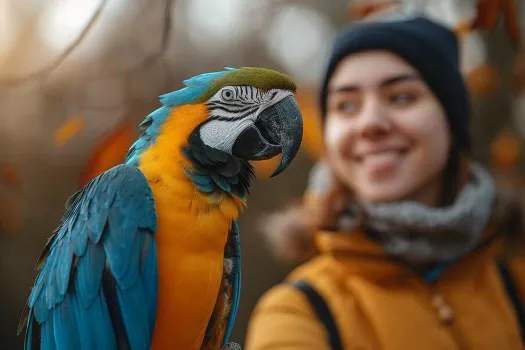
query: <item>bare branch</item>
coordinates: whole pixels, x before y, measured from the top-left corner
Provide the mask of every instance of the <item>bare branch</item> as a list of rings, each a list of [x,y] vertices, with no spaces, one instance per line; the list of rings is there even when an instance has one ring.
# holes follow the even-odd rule
[[[143,70],[146,70],[152,67],[156,63],[160,62],[161,66],[165,69],[167,75],[170,75],[172,73],[165,59],[162,57],[168,46],[170,41],[172,29],[172,23],[173,9],[175,4],[175,0],[166,0],[164,8],[164,12],[161,43],[157,51],[150,54],[136,66],[130,69],[123,71],[124,77],[128,81],[131,77],[132,73]],[[126,86],[130,86],[127,83]],[[129,89],[128,92],[129,95]]]
[[[61,65],[67,58],[81,43],[87,36],[98,20],[104,8],[107,4],[109,0],[101,0],[101,1],[98,7],[94,12],[88,23],[75,40],[52,62],[48,65],[37,71],[21,77],[9,78],[0,80],[0,85],[5,85],[14,86],[22,84],[32,80],[37,80],[44,79]]]
[[[157,62],[166,50],[169,44],[171,36],[172,22],[173,9],[175,4],[175,0],[166,0],[164,8],[164,14],[163,23],[161,44],[159,48],[156,52],[150,54],[136,67],[130,70],[148,69]]]
[[[127,79],[129,75],[135,72],[149,69],[160,60],[167,49],[170,43],[173,21],[173,11],[176,1],[174,0],[166,0],[163,9],[163,17],[161,39],[160,47],[154,52],[147,54],[145,58],[132,67],[123,69],[118,69],[110,73],[111,77],[123,76]],[[91,76],[87,75],[82,76],[83,81],[100,78],[99,74],[95,74]],[[150,6],[143,6],[146,9]],[[165,65],[166,61],[161,64]],[[142,11],[138,12],[142,14]]]

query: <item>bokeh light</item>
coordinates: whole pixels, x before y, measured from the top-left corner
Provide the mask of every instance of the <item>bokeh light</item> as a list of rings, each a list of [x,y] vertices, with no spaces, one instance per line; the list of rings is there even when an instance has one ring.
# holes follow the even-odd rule
[[[471,32],[463,36],[460,49],[461,51],[460,59],[461,57],[461,68],[464,73],[467,73],[484,64],[488,57],[486,45],[482,36],[479,32]]]
[[[11,48],[16,38],[16,32],[17,28],[13,19],[12,14],[11,3],[7,1],[0,1],[0,62],[4,59]]]
[[[100,4],[101,0],[61,0],[55,2],[44,11],[38,24],[40,28],[38,32],[42,40],[50,47],[58,51],[63,49],[69,45],[79,34],[85,27]]]
[[[228,48],[228,42],[232,42],[242,39],[248,30],[243,29],[250,13],[260,4],[260,0],[252,0],[248,2],[244,0],[188,0],[185,7],[186,9],[185,17],[187,21],[187,32],[190,40],[198,49],[207,52],[219,51]]]
[[[330,23],[330,21],[321,14],[305,6],[295,5],[289,5],[282,8],[275,19],[267,27],[268,31],[264,33],[264,39],[271,55],[284,66],[288,73],[292,75],[300,82],[305,83],[316,82],[321,75],[332,38],[335,34],[334,30]]]

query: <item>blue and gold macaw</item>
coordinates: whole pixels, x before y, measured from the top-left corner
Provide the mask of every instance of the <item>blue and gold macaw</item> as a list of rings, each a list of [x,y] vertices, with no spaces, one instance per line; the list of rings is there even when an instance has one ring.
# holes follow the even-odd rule
[[[169,350],[219,349],[227,343],[235,320],[240,294],[240,245],[237,218],[245,202],[254,173],[249,161],[267,159],[281,154],[281,160],[273,175],[280,173],[289,165],[297,153],[302,139],[302,118],[294,96],[296,85],[287,75],[268,69],[244,67],[199,75],[185,81],[185,88],[161,96],[162,106],[141,122],[142,134],[130,149],[125,162],[97,176],[67,201],[65,214],[39,258],[37,279],[26,304],[19,330],[26,326],[26,349],[63,350],[161,349]]]

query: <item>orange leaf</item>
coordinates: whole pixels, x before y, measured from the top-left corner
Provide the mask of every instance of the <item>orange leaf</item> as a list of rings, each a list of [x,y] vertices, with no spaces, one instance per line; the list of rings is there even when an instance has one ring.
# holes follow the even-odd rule
[[[499,82],[498,75],[496,71],[493,67],[488,64],[484,64],[467,73],[466,80],[473,97],[478,98],[485,96],[493,91],[496,87]]]
[[[13,236],[20,232],[20,228],[22,223],[22,202],[19,193],[8,191],[3,191],[0,195],[0,235]]]
[[[83,116],[75,116],[66,121],[55,133],[55,144],[58,146],[62,146],[83,129],[85,124]]]
[[[87,163],[81,175],[80,184],[82,187],[89,181],[103,172],[123,162],[129,148],[136,138],[135,133],[135,129],[130,121],[126,119],[111,130],[108,134],[104,135],[89,158]]]
[[[349,19],[359,20],[369,16],[375,13],[398,5],[400,1],[393,0],[389,1],[370,1],[367,3],[359,5],[350,6],[349,15]]]
[[[478,10],[477,17],[474,23],[473,28],[481,28],[489,30],[492,30],[496,23],[499,17],[503,10],[502,0],[480,0],[478,4]]]
[[[463,22],[459,22],[454,29],[454,31],[459,38],[460,36],[460,38],[467,35],[468,34],[472,31],[473,25],[470,21],[461,21]]]
[[[499,134],[492,142],[490,146],[491,160],[493,168],[501,170],[509,170],[515,167],[519,160],[521,153],[520,141],[519,140],[515,133],[509,130],[502,130]]]
[[[1,164],[0,167],[0,178],[3,183],[8,185],[11,186],[18,186],[20,185],[20,181],[17,172],[13,169],[11,165],[7,164]]]

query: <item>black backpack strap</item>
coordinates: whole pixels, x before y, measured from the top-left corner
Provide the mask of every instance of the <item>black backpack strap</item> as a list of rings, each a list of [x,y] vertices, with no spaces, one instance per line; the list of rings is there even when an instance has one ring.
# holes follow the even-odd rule
[[[519,322],[520,330],[522,339],[525,343],[525,311],[522,304],[518,289],[513,280],[512,275],[507,265],[506,261],[502,260],[498,260],[497,264],[501,277],[502,277],[507,294],[513,305],[515,310],[515,313]]]
[[[326,329],[329,336],[331,347],[334,350],[343,350],[342,345],[337,327],[334,319],[324,299],[310,284],[303,280],[298,280],[300,281],[287,282],[299,290],[303,292],[308,299],[314,310],[317,316]]]

